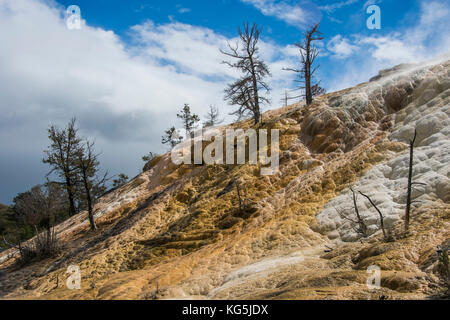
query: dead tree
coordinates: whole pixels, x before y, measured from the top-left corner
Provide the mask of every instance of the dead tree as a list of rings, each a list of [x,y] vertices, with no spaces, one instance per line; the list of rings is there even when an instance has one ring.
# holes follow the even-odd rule
[[[288,105],[289,100],[296,98],[297,97],[293,97],[289,96],[288,91],[289,90],[285,90],[283,96],[283,97],[280,101],[282,102],[284,107],[287,107]]]
[[[384,223],[384,217],[381,212],[375,204],[370,197],[359,191],[359,193],[363,196],[368,199],[371,204],[376,210],[378,213],[380,217],[380,224],[383,234],[385,240],[389,240],[385,230]]]
[[[417,135],[417,130],[415,130],[413,139],[409,142],[410,151],[409,160],[409,170],[408,177],[407,194],[406,198],[405,219],[404,230],[405,234],[407,234],[409,227],[410,217],[410,213],[412,201],[412,197],[411,196],[412,192],[412,188],[414,184],[423,185],[425,184],[418,182],[414,182],[412,181],[413,171],[413,161],[414,145]]]
[[[102,178],[98,178],[97,174],[99,169],[100,164],[98,160],[98,155],[94,153],[93,147],[95,143],[88,140],[86,140],[86,144],[78,153],[78,157],[77,166],[80,172],[81,182],[84,188],[88,209],[88,213],[90,225],[92,230],[96,230],[97,228],[94,217],[93,209],[94,203],[97,197],[101,191],[100,190],[104,189],[104,183],[108,180],[107,175],[107,171]]]
[[[353,219],[348,217],[348,214],[346,214],[342,211],[337,209],[338,208],[334,208],[341,218],[349,221],[358,226],[352,229],[358,234],[365,238],[369,235],[367,226],[364,221],[360,214],[357,204],[357,196],[355,192],[351,187],[350,189],[352,192],[353,201],[353,205],[356,216],[356,220]]]
[[[249,91],[247,88],[241,87],[242,88],[237,88],[238,92],[236,96],[233,101],[230,101],[231,104],[235,104],[239,107],[234,111],[230,113],[228,114],[236,116],[236,121],[240,121],[242,120],[253,116],[252,111],[254,108],[251,95]],[[227,96],[224,98],[226,99],[229,97]],[[225,92],[227,93],[227,89]]]
[[[287,90],[285,90],[284,95],[284,97],[280,100],[283,102],[283,106],[286,107],[288,104],[288,99],[289,99],[288,95]]]
[[[352,191],[352,195],[355,213],[357,217],[357,221],[359,228],[359,232],[365,237],[369,236],[368,235],[368,230],[366,225],[359,212],[359,210],[357,204],[357,196],[355,192],[352,188],[349,189]]]
[[[206,120],[203,124],[203,127],[213,127],[217,125],[222,123],[224,120],[225,119],[220,119],[220,116],[218,108],[210,104],[208,113],[205,116]]]
[[[228,51],[219,50],[223,54],[234,59],[234,62],[225,61],[223,62],[232,68],[237,69],[243,74],[241,78],[230,84],[225,91],[225,99],[232,105],[238,105],[239,109],[231,114],[237,114],[240,118],[247,112],[251,114],[256,124],[261,121],[261,103],[269,103],[269,100],[261,94],[261,90],[265,90],[267,94],[271,89],[264,80],[270,73],[268,67],[261,59],[258,55],[258,43],[262,29],[255,23],[250,28],[248,23],[245,23],[242,28],[240,26],[238,29],[240,39],[241,49],[238,42],[234,47],[228,43]]]
[[[363,237],[367,237],[368,235],[368,230],[366,225],[359,212],[359,210],[357,204],[357,196],[355,192],[351,187],[350,189],[352,193],[352,196],[354,208],[357,219],[356,223],[358,224],[358,231]]]
[[[314,84],[312,82],[315,73],[319,67],[319,65],[313,67],[314,62],[319,54],[319,50],[313,44],[314,41],[323,40],[322,34],[318,29],[320,24],[318,23],[311,27],[303,34],[304,37],[303,41],[295,44],[299,49],[301,60],[301,69],[289,68],[284,68],[283,70],[295,72],[299,74],[299,79],[295,80],[301,84],[297,89],[304,91],[301,95],[292,98],[297,98],[301,97],[305,98],[307,106],[311,104],[315,95],[316,96],[325,93],[325,89],[319,86],[320,81]]]
[[[47,176],[55,172],[57,173],[62,181],[61,184],[65,186],[67,193],[69,204],[69,216],[75,215],[77,210],[75,206],[77,186],[76,184],[77,178],[77,170],[75,167],[75,156],[80,147],[81,140],[78,136],[78,130],[76,127],[76,119],[73,117],[65,129],[60,129],[52,125],[48,130],[48,136],[51,143],[45,152],[46,156],[43,160],[43,162],[50,165],[51,169]]]

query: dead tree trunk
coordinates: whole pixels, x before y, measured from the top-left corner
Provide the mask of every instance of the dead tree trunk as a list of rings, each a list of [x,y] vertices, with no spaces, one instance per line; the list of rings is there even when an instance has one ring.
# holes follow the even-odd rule
[[[361,195],[368,199],[372,206],[375,208],[378,213],[380,217],[380,224],[383,234],[385,240],[389,239],[388,238],[385,230],[384,223],[384,218],[381,212],[374,203],[369,196],[366,195],[361,192],[359,192]]]
[[[66,185],[67,193],[69,201],[69,216],[72,216],[76,214],[75,202],[74,197],[74,192],[73,188],[72,183],[69,176],[66,176]]]
[[[91,227],[91,230],[96,230],[97,228],[95,221],[93,210],[93,206],[91,193],[89,188],[85,182],[86,195],[88,206],[88,214]]]
[[[414,136],[412,140],[409,141],[410,148],[409,169],[408,179],[407,194],[406,200],[405,219],[405,223],[404,227],[405,235],[408,231],[410,219],[411,199],[412,184],[413,164],[413,157],[414,145],[416,138],[417,134],[417,130],[415,130]]]
[[[104,187],[104,183],[108,180],[106,172],[102,179],[98,180],[97,175],[99,164],[98,155],[94,154],[93,147],[95,143],[86,139],[86,147],[80,150],[78,154],[78,160],[77,164],[85,191],[85,194],[88,206],[88,213],[90,225],[92,230],[96,230],[97,228],[94,217],[94,202],[99,193],[98,190],[100,190]]]
[[[299,43],[295,44],[299,49],[301,60],[301,69],[289,68],[283,68],[283,70],[295,72],[299,74],[299,80],[295,80],[302,84],[296,89],[304,90],[304,93],[300,96],[305,98],[307,106],[308,105],[312,104],[314,96],[324,93],[325,89],[319,87],[320,81],[316,83],[312,83],[315,73],[319,66],[313,67],[314,62],[319,54],[318,48],[313,45],[313,42],[323,40],[322,33],[318,30],[319,26],[319,22],[309,28],[303,35],[304,39]],[[292,98],[298,98],[297,96]]]
[[[271,76],[268,67],[258,55],[259,50],[258,43],[262,29],[255,23],[250,28],[248,23],[245,23],[243,27],[238,29],[240,41],[242,46],[240,49],[238,43],[234,46],[228,44],[228,51],[219,50],[223,54],[236,60],[234,62],[224,61],[228,66],[239,70],[244,75],[233,83],[230,83],[225,91],[225,99],[232,105],[238,105],[239,109],[231,114],[243,115],[249,112],[253,117],[255,124],[261,122],[261,107],[262,103],[269,103],[269,99],[263,95],[260,91],[265,90],[267,94],[270,90],[270,88],[263,78]]]
[[[357,218],[357,221],[359,226],[359,230],[361,234],[365,237],[369,236],[368,235],[368,232],[366,224],[365,225],[364,221],[360,215],[359,210],[357,204],[357,199],[355,191],[351,188],[350,189],[352,193],[354,207]]]

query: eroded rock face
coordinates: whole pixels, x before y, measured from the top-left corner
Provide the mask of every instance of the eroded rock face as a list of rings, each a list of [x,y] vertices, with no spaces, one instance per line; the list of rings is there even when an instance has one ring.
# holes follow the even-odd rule
[[[306,115],[302,123],[301,137],[303,142],[314,152],[318,153],[340,151],[347,152],[366,139],[377,129],[388,131],[392,125],[392,114],[399,112],[411,103],[421,106],[431,101],[441,93],[448,89],[448,70],[442,66],[414,70],[408,73],[405,66],[399,68],[403,73],[397,76],[391,70],[388,77],[381,77],[376,81],[361,85],[351,90],[347,89],[338,95],[330,95],[328,100],[320,99],[312,106],[306,108],[302,113]]]
[[[67,248],[57,259],[48,259],[15,271],[7,268],[15,261],[11,250],[0,253],[0,268],[7,270],[0,283],[0,298],[141,299],[193,298],[204,299],[240,298],[245,299],[377,299],[381,295],[391,298],[424,298],[440,289],[435,248],[450,238],[449,172],[450,154],[449,89],[450,61],[428,66],[402,66],[383,71],[369,83],[320,97],[309,107],[299,104],[264,113],[263,129],[280,129],[280,172],[271,176],[260,176],[258,167],[249,165],[176,166],[171,161],[168,153],[146,166],[146,171],[128,183],[100,199],[95,212],[99,228],[96,233],[89,232],[86,212],[71,218],[57,227],[58,236]],[[422,202],[415,204],[410,227],[411,235],[391,243],[384,242],[379,231],[378,215],[361,196],[356,201],[372,236],[361,242],[353,223],[339,215],[336,209],[349,215],[353,213],[350,186],[369,195],[385,214],[385,224],[396,231],[404,210],[409,141],[415,128],[418,132],[415,154],[414,181],[426,183],[414,189],[413,198]],[[81,290],[69,290],[63,285],[68,264],[79,264],[83,275]],[[366,268],[374,263],[382,269],[382,288],[375,292],[366,287]],[[245,209],[240,211],[234,181],[239,181]],[[253,121],[243,121],[228,127],[251,128]]]
[[[411,196],[417,201],[420,201],[420,206],[442,202],[448,204],[450,197],[450,89],[448,82],[448,70],[437,65],[424,75],[421,69],[420,73],[425,77],[415,90],[409,93],[416,98],[395,114],[395,125],[390,135],[389,140],[407,143],[414,135],[414,130],[417,129],[417,135],[414,159],[413,181],[422,183],[425,185],[416,185]],[[371,196],[375,203],[385,215],[385,223],[388,228],[393,227],[394,223],[400,220],[405,211],[407,181],[409,160],[409,151],[405,151],[386,163],[377,165],[355,182],[353,188]],[[355,230],[356,224],[341,216],[343,212],[349,218],[355,220],[355,212],[351,201],[352,197],[350,190],[346,189],[341,194],[325,205],[324,209],[317,215],[322,231],[328,234],[330,238],[346,241],[354,241],[362,237]],[[379,215],[369,203],[360,197],[358,204],[361,213],[369,228],[370,234],[379,231]],[[397,109],[394,105],[399,107],[409,98],[403,85],[390,87],[385,100],[388,108]],[[417,79],[414,73],[411,77]]]

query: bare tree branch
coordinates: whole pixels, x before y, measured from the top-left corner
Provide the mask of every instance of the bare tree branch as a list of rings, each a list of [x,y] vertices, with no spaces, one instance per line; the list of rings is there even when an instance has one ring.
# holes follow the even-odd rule
[[[232,105],[237,105],[240,107],[231,114],[237,114],[239,119],[248,113],[252,115],[256,123],[260,122],[261,114],[261,105],[270,101],[259,92],[264,89],[267,93],[271,90],[269,86],[264,80],[265,77],[270,76],[270,72],[266,64],[258,57],[258,43],[262,29],[255,23],[250,27],[248,23],[244,23],[244,25],[238,29],[240,39],[241,49],[238,43],[234,46],[227,42],[228,51],[220,50],[221,53],[229,57],[238,60],[233,62],[225,61],[223,63],[242,72],[243,76],[232,83],[225,89],[225,99]]]
[[[323,40],[324,38],[320,36],[321,34],[318,30],[319,26],[319,22],[311,27],[303,34],[304,38],[301,43],[295,43],[295,45],[299,50],[301,67],[300,69],[292,68],[283,68],[283,70],[294,72],[299,74],[299,78],[295,81],[305,85],[296,89],[304,91],[301,96],[305,98],[307,105],[311,104],[314,97],[325,93],[326,92],[324,88],[319,87],[319,82],[314,84],[311,83],[315,73],[320,66],[316,66],[312,70],[312,66],[319,54],[319,50],[313,45],[313,42]]]
[[[384,225],[384,218],[381,212],[375,204],[371,199],[370,197],[359,191],[359,193],[363,196],[368,199],[371,204],[376,210],[378,213],[380,217],[380,224],[383,234],[384,237],[387,241],[387,236]]]

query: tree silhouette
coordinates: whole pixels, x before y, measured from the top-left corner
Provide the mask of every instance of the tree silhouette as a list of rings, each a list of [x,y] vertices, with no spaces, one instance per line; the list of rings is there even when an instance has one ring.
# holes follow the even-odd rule
[[[185,130],[186,134],[186,138],[190,137],[193,131],[197,126],[196,123],[200,121],[200,118],[195,114],[191,113],[190,108],[188,104],[185,104],[183,108],[177,115],[177,117],[181,119],[183,123],[183,126]]]
[[[51,166],[51,171],[46,175],[49,175],[56,172],[62,180],[61,184],[65,186],[69,202],[69,215],[71,216],[76,213],[75,203],[76,185],[78,171],[75,164],[76,160],[76,155],[80,148],[81,139],[78,136],[78,130],[76,127],[76,119],[72,118],[66,129],[60,129],[52,125],[48,130],[48,136],[51,143],[45,152],[46,156],[43,160],[43,162]]]
[[[205,116],[206,120],[203,124],[204,127],[211,127],[220,124],[225,120],[221,119],[220,118],[219,109],[212,105],[210,105],[208,113]]]
[[[253,116],[255,123],[261,122],[261,104],[270,102],[267,98],[262,95],[260,91],[265,90],[267,94],[271,89],[264,80],[265,77],[270,76],[270,72],[267,66],[258,55],[258,43],[262,29],[255,23],[250,28],[248,23],[244,23],[243,28],[239,27],[238,30],[240,41],[241,49],[238,42],[234,47],[228,43],[228,52],[220,49],[221,53],[234,59],[234,62],[224,61],[224,63],[233,68],[240,70],[243,75],[237,80],[229,85],[225,90],[225,99],[232,105],[237,105],[240,107],[230,114],[236,114],[239,119],[248,114]]]
[[[165,131],[165,135],[163,136],[162,137],[162,144],[169,144],[171,148],[173,148],[182,141],[183,138],[181,137],[175,128],[176,127],[171,127],[171,128]]]
[[[304,91],[300,96],[292,97],[295,98],[304,97],[308,106],[312,103],[314,97],[326,93],[325,89],[319,86],[320,81],[314,84],[312,82],[315,73],[320,66],[312,67],[320,51],[313,44],[314,41],[323,40],[322,33],[318,31],[319,23],[318,23],[311,27],[303,34],[304,38],[301,43],[295,43],[295,46],[299,48],[301,60],[301,69],[289,68],[284,68],[284,70],[294,72],[299,74],[299,79],[295,80],[301,84],[297,89]]]
[[[94,218],[93,208],[95,201],[105,189],[105,182],[108,180],[107,175],[107,171],[102,177],[98,178],[99,166],[100,164],[98,158],[98,154],[94,154],[94,142],[86,140],[84,145],[77,154],[77,167],[80,173],[81,182],[84,188],[84,192],[86,199],[88,210],[89,220],[92,230],[98,229],[97,228]]]

